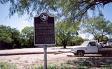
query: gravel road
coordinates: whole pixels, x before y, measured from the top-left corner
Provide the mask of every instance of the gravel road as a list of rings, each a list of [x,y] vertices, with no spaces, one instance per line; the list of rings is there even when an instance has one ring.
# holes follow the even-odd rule
[[[36,65],[34,64],[39,65],[43,65],[44,63],[44,59],[43,48],[28,48],[30,49],[24,48],[26,49],[20,49],[6,50],[0,50],[0,62],[5,62],[12,63],[16,65],[18,69],[24,69],[29,66],[32,65]],[[70,54],[70,49],[72,48],[62,49],[64,48],[59,48],[51,47],[53,48],[48,48],[47,51],[48,52],[47,56],[48,60],[48,64],[58,64],[66,62],[68,60],[73,60],[73,59],[77,60],[77,58],[88,58],[89,55],[91,56],[94,56],[92,55],[94,54],[89,54],[90,55],[87,54],[86,53],[85,57],[75,57],[71,52]],[[94,55],[95,56],[100,56],[98,55]],[[9,55],[6,55],[7,54]]]
[[[24,55],[12,55],[4,56],[0,56],[0,62],[5,62],[12,63],[16,65],[18,69],[23,69],[29,66],[29,65],[33,65],[38,64],[36,65],[41,65],[45,62],[43,61],[44,59],[44,54],[28,54]],[[58,54],[54,53],[56,54],[47,54],[48,62],[48,64],[58,64],[68,61],[66,60],[70,60],[74,58],[75,57],[69,57],[66,55],[73,55],[70,53],[62,53]]]

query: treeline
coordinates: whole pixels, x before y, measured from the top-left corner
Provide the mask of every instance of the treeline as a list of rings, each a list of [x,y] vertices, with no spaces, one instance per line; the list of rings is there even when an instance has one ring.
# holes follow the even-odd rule
[[[87,33],[91,35],[93,35],[94,38],[92,39],[97,40],[100,42],[104,42],[105,44],[108,40],[108,39],[112,38],[112,22],[107,20],[102,16],[97,16],[92,18],[85,19],[83,22],[85,23],[78,22],[80,21],[71,21],[71,19],[62,20],[62,21],[56,23],[55,26],[55,32],[56,36],[55,38],[56,42],[56,46],[63,46],[63,48],[66,48],[66,46],[77,45],[79,45],[85,40],[83,39],[78,35],[80,34],[79,31],[83,33],[83,34]],[[21,32],[18,30],[14,28],[12,28],[8,26],[6,26],[0,25],[0,48],[3,49],[18,48],[26,48],[35,47],[34,44],[34,28],[32,27],[25,27]]]
[[[12,28],[9,26],[0,25],[0,49],[7,49],[22,48],[31,48],[35,47],[34,44],[34,28],[32,27],[25,27],[25,28],[21,30],[21,32],[15,28]],[[57,23],[56,26],[56,31],[57,29],[56,36],[56,46],[63,46],[65,47],[63,48],[67,48],[65,46],[69,45],[71,46],[72,45],[78,45],[82,43],[83,41],[84,40],[80,37],[78,37],[78,34],[74,33],[74,36],[73,33],[74,32],[76,32],[76,30],[72,31],[72,29],[76,28],[75,27],[73,28],[72,26],[71,30],[65,30],[71,27],[65,28],[64,27],[68,25],[69,25],[68,21],[67,23],[62,22],[64,23]],[[58,25],[62,25],[63,27],[62,27]],[[65,25],[66,23],[67,25]],[[60,32],[59,30],[60,28]]]
[[[15,28],[10,28],[12,27],[0,25],[0,49],[6,49],[19,48],[25,48],[34,47],[33,38],[34,34],[33,36],[34,30],[33,32],[33,27],[25,27],[24,30],[23,28],[21,32]]]

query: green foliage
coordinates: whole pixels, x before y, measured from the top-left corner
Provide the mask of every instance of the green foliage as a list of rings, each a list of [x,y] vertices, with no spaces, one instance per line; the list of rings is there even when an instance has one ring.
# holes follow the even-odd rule
[[[102,65],[101,69],[112,69],[112,64],[105,64],[107,65]]]
[[[109,37],[105,36],[96,35],[94,39],[99,41],[100,42],[107,43],[108,39],[108,38]]]
[[[65,49],[68,42],[69,41],[76,35],[78,35],[76,33],[78,29],[79,25],[78,21],[77,23],[73,23],[68,20],[67,21],[63,21],[56,24],[56,42],[61,42],[58,44],[62,44],[64,47]]]
[[[5,62],[0,62],[0,69],[17,69],[15,65],[14,64],[10,64]]]
[[[76,19],[80,20],[81,18],[85,18],[86,20],[87,15],[87,11],[90,10],[95,10],[96,9],[96,5],[97,7],[100,11],[99,7],[104,7],[104,5],[109,3],[112,1],[102,0],[60,0],[59,4],[60,2],[60,6],[62,9],[63,14],[67,17],[70,16],[73,20]],[[99,10],[99,15],[101,13]],[[105,2],[106,2],[106,3],[105,4]]]
[[[49,64],[47,67],[47,69],[73,69],[73,67],[66,64],[62,64],[58,65],[54,64]],[[43,69],[44,68],[43,65],[37,66],[33,65],[35,66],[28,68],[29,69]]]
[[[24,27],[26,28],[22,29],[21,34],[21,46],[24,47],[34,47],[34,28],[32,27]]]
[[[68,44],[71,45],[75,46],[73,45],[79,45],[83,43],[84,39],[83,39],[80,37],[77,36],[73,37],[73,39],[71,41],[70,40]]]
[[[11,33],[9,32],[11,28],[9,27],[5,27],[7,26],[0,25],[0,41],[7,42],[7,43],[11,43],[12,39],[11,38]]]
[[[112,67],[112,59],[111,61],[112,58],[103,58],[95,57],[92,57],[88,58],[79,58],[72,60],[68,60],[67,62],[56,65],[57,64],[49,64],[47,67],[47,69],[98,69],[96,68],[101,69],[111,69]],[[4,62],[0,62],[0,69],[17,69],[16,65],[10,63]],[[44,68],[43,65],[41,65],[39,66],[35,64],[36,65],[31,65],[25,68],[26,69],[43,69]]]
[[[76,60],[77,59],[72,60],[68,60],[67,63],[67,64],[72,65],[77,67],[74,69],[98,69],[96,68],[101,69],[111,69],[112,67],[112,63],[111,58],[99,58],[95,57],[91,57],[89,58],[79,58]]]
[[[31,47],[34,47],[34,41],[33,43],[34,39],[34,31],[33,27],[25,27],[22,31],[21,33],[17,30],[14,28],[10,28],[12,27],[0,25],[0,49],[4,49],[15,48]]]
[[[93,35],[95,39],[99,39],[97,36],[97,35],[103,37],[101,38],[102,40],[104,35],[105,36],[111,34],[112,32],[111,27],[112,27],[111,23],[112,24],[110,21],[104,20],[106,19],[102,16],[96,16],[98,17],[93,17],[86,20],[85,21],[85,25],[84,23],[85,28],[84,32],[85,32],[89,33]]]
[[[111,60],[112,58],[99,58],[95,57],[92,57],[88,58],[80,58],[72,60],[68,60],[67,62],[59,64],[60,65],[53,64],[49,64],[47,69],[98,69],[96,68],[101,69],[111,69],[112,67],[112,61]],[[43,65],[38,66],[36,65],[33,66],[29,68],[26,69],[43,69]],[[108,59],[108,60],[107,61],[107,59]],[[108,61],[109,60],[111,61]]]
[[[71,66],[67,64],[64,64],[64,63],[60,65],[59,69],[74,69],[73,66]]]
[[[20,35],[19,31],[14,28],[12,28],[8,26],[6,26],[0,25],[0,45],[1,43],[0,47],[1,45],[4,49],[5,47],[8,48],[15,48],[18,44],[19,46],[19,33]]]
[[[4,4],[8,3],[10,6],[9,11],[11,12],[9,14],[10,16],[15,14],[16,13],[20,15],[27,14],[25,13],[30,14],[31,17],[34,13],[39,14],[39,13],[44,11],[49,12],[49,10],[55,10],[57,6],[56,6],[55,2],[56,4],[56,0],[0,0],[0,4]]]
[[[31,15],[31,16],[35,13],[39,14],[40,13],[44,11],[49,12],[53,12],[51,11],[57,12],[57,14],[63,15],[68,18],[68,17],[72,18],[72,20],[76,19],[80,20],[82,18],[86,18],[83,16],[87,16],[87,11],[90,10],[95,10],[96,6],[99,7],[104,7],[104,5],[109,3],[112,2],[111,0],[0,0],[0,4],[4,4],[9,3],[10,7],[9,9],[10,13],[10,15],[15,15],[13,14],[18,13],[20,15],[26,14],[26,13]],[[61,11],[61,13],[58,12]]]
[[[11,38],[13,39],[12,44],[13,48],[20,48],[20,32],[14,28],[14,30],[12,27],[11,31],[8,31],[12,34]]]

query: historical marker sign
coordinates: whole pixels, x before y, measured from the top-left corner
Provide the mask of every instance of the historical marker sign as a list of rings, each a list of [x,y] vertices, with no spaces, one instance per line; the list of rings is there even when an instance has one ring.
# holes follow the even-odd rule
[[[42,13],[42,15],[41,13],[39,17],[34,17],[34,23],[35,33],[35,37],[34,40],[35,38],[34,44],[35,42],[35,46],[42,45],[54,45],[55,43],[55,36],[54,23],[54,17],[51,17],[46,14],[47,13]]]

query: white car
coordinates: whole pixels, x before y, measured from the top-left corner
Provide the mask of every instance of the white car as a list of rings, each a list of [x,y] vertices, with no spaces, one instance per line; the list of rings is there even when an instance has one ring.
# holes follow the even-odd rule
[[[75,54],[74,55],[80,56],[84,56],[85,53],[98,53],[98,45],[96,41],[84,41],[86,42],[82,42],[84,43],[79,46],[74,46],[72,50],[71,48],[71,52]]]
[[[71,48],[71,52],[75,55],[80,56],[84,56],[84,54],[101,54],[103,56],[107,56],[105,57],[110,56],[112,56],[111,53],[112,55],[112,47],[103,47],[100,45],[99,44],[97,41],[85,41],[82,45],[78,46],[74,46],[72,50]]]
[[[109,46],[112,46],[112,39],[109,39],[107,42],[108,47]]]

